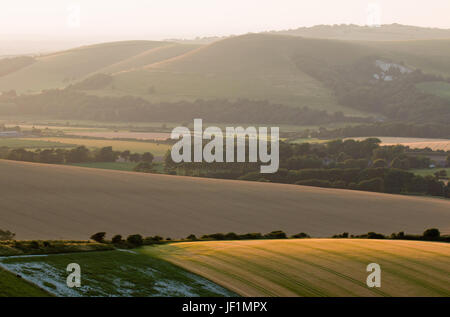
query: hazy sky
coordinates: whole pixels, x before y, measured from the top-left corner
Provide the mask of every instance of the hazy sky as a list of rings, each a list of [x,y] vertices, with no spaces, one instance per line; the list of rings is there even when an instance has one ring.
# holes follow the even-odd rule
[[[0,35],[41,35],[46,35],[54,38],[87,37],[160,39],[175,37],[191,38],[197,36],[223,35],[272,30],[276,30],[321,24],[330,24],[351,23],[363,25],[367,23],[369,4],[378,4],[381,9],[381,24],[397,23],[422,26],[450,28],[450,0],[267,0],[37,0],[0,0]]]

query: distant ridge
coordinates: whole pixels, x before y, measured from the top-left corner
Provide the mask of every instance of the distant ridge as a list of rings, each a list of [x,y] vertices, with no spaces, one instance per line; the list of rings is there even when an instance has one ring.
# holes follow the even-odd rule
[[[271,31],[267,33],[298,36],[327,39],[349,40],[366,41],[390,41],[413,40],[442,39],[450,39],[450,29],[429,28],[396,24],[381,25],[380,27],[362,26],[350,24],[350,25],[343,24],[341,25],[319,25],[311,27],[304,27],[281,31]]]

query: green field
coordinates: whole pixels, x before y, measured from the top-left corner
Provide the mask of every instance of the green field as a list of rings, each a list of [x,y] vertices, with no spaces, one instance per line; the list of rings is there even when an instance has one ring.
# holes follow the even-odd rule
[[[4,270],[0,267],[0,297],[46,297],[50,296],[50,294],[34,285],[16,276],[11,273]]]
[[[44,137],[37,139],[43,141],[50,142],[58,144],[74,144],[79,146],[83,145],[89,148],[100,148],[110,146],[112,146],[114,151],[123,151],[128,150],[134,153],[141,153],[150,152],[156,156],[164,156],[166,152],[170,149],[170,145],[166,144],[161,144],[149,142],[139,141],[129,141],[101,139],[80,138],[60,137]],[[35,140],[25,138],[22,140]]]
[[[203,276],[243,296],[387,296],[450,296],[450,244],[440,243],[411,241],[340,239],[304,239],[300,240],[213,241],[209,242],[193,242],[164,245],[144,249],[148,254],[162,258]],[[381,268],[381,288],[369,288],[366,284],[367,273],[366,268],[369,263],[378,263]]]
[[[421,176],[425,176],[429,175],[434,176],[434,173],[444,170],[446,171],[447,175],[447,177],[450,177],[450,168],[434,168],[432,169],[420,169],[410,170],[415,174]]]
[[[79,163],[69,164],[73,166],[92,168],[105,169],[113,170],[128,171],[133,171],[134,167],[138,164],[137,163],[129,162],[95,162],[91,163]]]
[[[21,275],[52,294],[60,296],[206,296],[231,296],[233,293],[205,279],[188,272],[168,262],[134,251],[128,250],[118,251],[91,252],[29,257],[1,258],[0,263],[9,270]],[[68,288],[66,284],[67,273],[66,268],[69,263],[78,263],[81,267],[81,288]],[[20,295],[26,292],[31,295],[39,296],[46,294],[42,292],[32,293],[30,285],[23,283],[15,285],[14,291],[7,291],[4,295],[12,294]],[[14,279],[9,278],[3,282],[2,273],[0,270],[0,283],[14,284]],[[0,294],[6,291],[0,290]]]
[[[25,139],[17,138],[0,138],[0,147],[19,148],[33,149],[44,148],[68,148],[75,147],[75,144],[69,144],[66,142],[58,142],[48,141],[40,139],[34,138]]]

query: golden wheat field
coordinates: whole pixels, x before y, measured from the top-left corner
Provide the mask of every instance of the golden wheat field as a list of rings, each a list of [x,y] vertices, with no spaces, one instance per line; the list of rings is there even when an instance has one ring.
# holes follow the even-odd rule
[[[392,137],[375,137],[381,140],[381,145],[384,146],[401,145],[410,147],[412,149],[423,149],[428,147],[434,151],[441,150],[446,151],[450,151],[450,140],[446,139],[438,139],[416,138]],[[368,137],[363,137],[361,138],[352,138],[358,140],[363,140]]]
[[[170,145],[166,144],[162,144],[138,141],[122,140],[116,140],[94,139],[85,138],[55,137],[44,137],[40,138],[22,138],[21,140],[35,141],[37,140],[41,141],[65,144],[70,144],[80,146],[84,145],[89,148],[100,148],[110,146],[112,147],[114,151],[123,151],[128,150],[132,152],[141,153],[150,152],[156,156],[163,156],[170,149]]]
[[[199,235],[220,232],[234,232],[239,233],[258,232],[265,233],[275,230],[283,230],[289,234],[305,232],[315,237],[329,237],[335,234],[345,232],[360,234],[372,231],[388,234],[394,232],[421,233],[428,228],[437,227],[444,233],[450,233],[450,200],[422,197],[415,197],[281,184],[200,178],[140,173],[0,160],[0,223],[3,230],[9,230],[16,233],[18,239],[88,239],[94,232],[105,231],[108,235],[117,234],[125,235],[139,233],[145,236],[157,234],[164,237],[183,238],[191,234]]]
[[[450,244],[441,243],[409,241],[351,239],[298,239],[292,240],[213,241],[201,242],[177,243],[155,247],[146,247],[143,252],[162,258],[213,281],[243,296],[411,296],[450,296]],[[369,274],[365,269],[369,263],[378,263],[381,269],[381,288],[369,288],[365,282]]]

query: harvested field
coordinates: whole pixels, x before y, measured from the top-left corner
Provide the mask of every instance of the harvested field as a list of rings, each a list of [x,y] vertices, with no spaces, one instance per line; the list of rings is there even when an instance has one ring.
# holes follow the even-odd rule
[[[394,232],[421,233],[427,228],[436,227],[443,233],[450,233],[450,200],[422,197],[416,197],[280,184],[197,178],[128,172],[0,160],[0,223],[3,230],[9,230],[17,234],[16,239],[86,239],[96,232],[105,231],[109,234],[127,234],[158,235],[175,238],[218,232],[269,232],[275,230],[283,230],[290,234],[305,232],[316,237],[325,237],[344,232],[359,234],[374,231],[387,234]]]
[[[149,140],[163,140],[170,139],[170,133],[145,132],[138,132],[120,131],[116,132],[110,131],[112,132],[87,132],[81,131],[79,132],[71,132],[70,135],[96,138],[115,139],[126,139]]]
[[[29,139],[25,138],[22,140],[39,140],[56,143],[57,144],[73,144],[79,146],[83,145],[89,148],[100,148],[110,146],[116,151],[123,151],[128,150],[132,152],[141,153],[150,152],[156,156],[162,156],[172,147],[167,144],[161,144],[149,142],[139,141],[118,140],[96,139],[83,138],[55,137],[43,137],[41,138]]]
[[[450,296],[450,245],[442,243],[411,241],[341,239],[305,239],[299,240],[218,241],[179,243],[145,248],[144,252],[159,257],[205,277],[243,296],[368,296]],[[381,268],[381,288],[368,288],[365,280],[369,274],[366,270],[368,263],[378,263]]]
[[[438,139],[416,138],[392,137],[375,137],[382,141],[381,146],[402,145],[407,146],[413,149],[423,149],[428,147],[434,151],[441,150],[450,151],[450,139]],[[359,138],[350,138],[357,140],[363,140],[369,137],[361,137]]]

